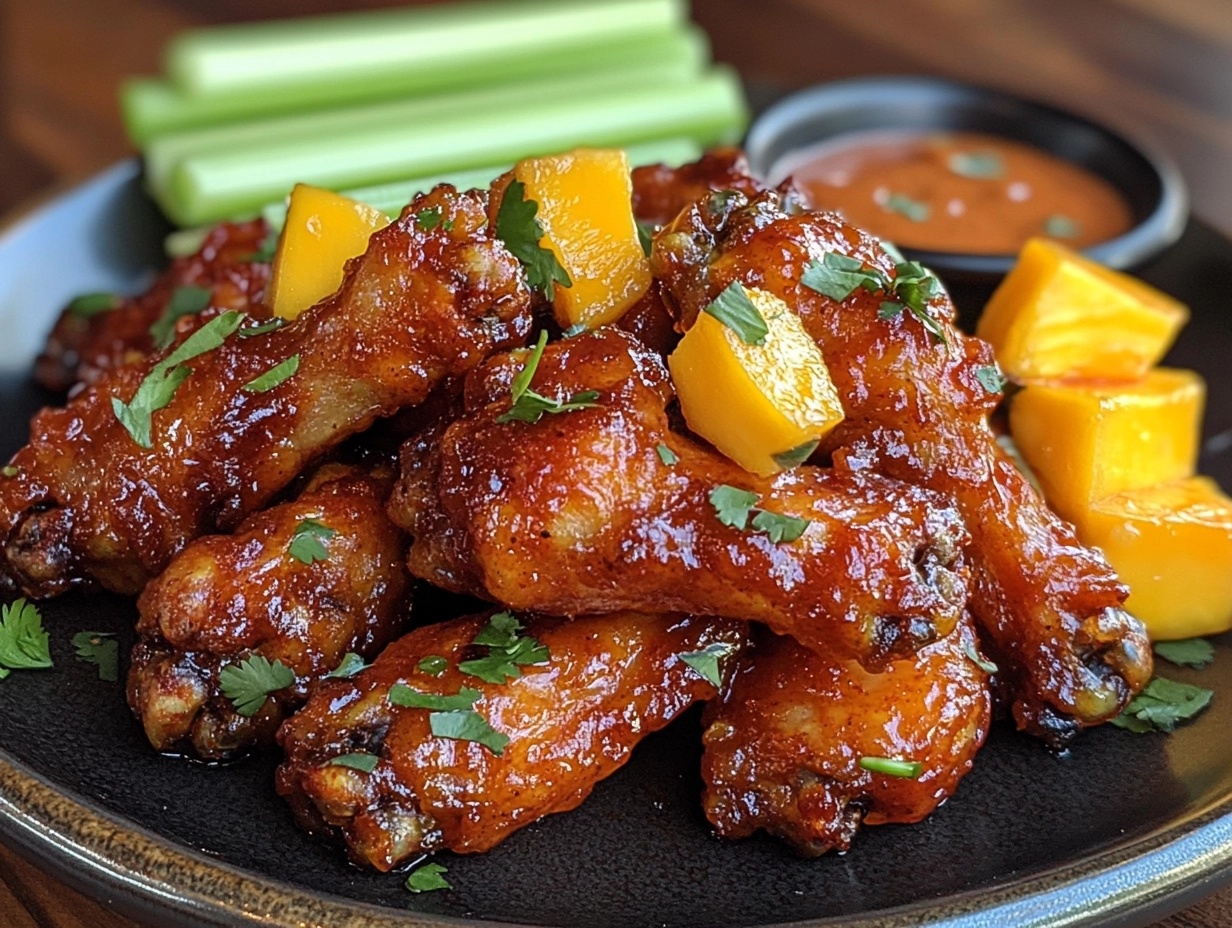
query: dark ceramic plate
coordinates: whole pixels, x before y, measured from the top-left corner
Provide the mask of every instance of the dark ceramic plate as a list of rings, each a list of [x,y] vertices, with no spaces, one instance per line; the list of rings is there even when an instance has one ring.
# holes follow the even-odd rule
[[[1141,924],[1211,891],[1232,873],[1232,641],[1224,637],[1215,666],[1200,672],[1167,668],[1168,675],[1213,687],[1218,694],[1206,715],[1171,736],[1130,734],[1110,728],[1089,733],[1063,758],[1006,729],[997,729],[955,797],[923,825],[868,829],[848,855],[802,862],[769,838],[728,845],[711,836],[698,808],[698,719],[693,715],[643,743],[627,767],[601,785],[581,808],[522,830],[491,854],[444,859],[456,891],[412,897],[399,878],[352,870],[337,851],[300,835],[271,787],[272,758],[210,769],[152,755],[125,707],[120,686],[99,681],[90,667],[73,660],[68,639],[78,630],[113,630],[129,644],[133,605],[119,598],[78,596],[46,604],[56,666],[51,672],[13,674],[0,688],[0,837],[70,882],[157,926],[370,927],[455,924],[462,918],[566,926],[742,926],[800,922],[849,928],[937,922],[949,926]],[[0,449],[6,455],[24,440],[30,414],[48,399],[26,384],[30,363],[58,307],[78,291],[136,288],[157,261],[163,226],[139,192],[133,164],[123,164],[44,208],[0,238]],[[1204,469],[1232,487],[1232,328],[1225,301],[1232,288],[1232,244],[1194,223],[1179,245],[1146,270],[1146,277],[1191,303],[1195,315],[1171,360],[1204,371],[1212,386]]]

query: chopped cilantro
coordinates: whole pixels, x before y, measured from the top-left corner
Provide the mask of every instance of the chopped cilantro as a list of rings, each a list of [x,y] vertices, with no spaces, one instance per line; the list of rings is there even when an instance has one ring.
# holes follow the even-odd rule
[[[820,443],[819,441],[813,440],[783,452],[773,455],[774,460],[781,468],[790,469],[800,465],[809,459]]]
[[[230,700],[238,714],[247,717],[257,714],[264,706],[269,695],[292,685],[296,678],[292,670],[278,660],[271,662],[262,655],[255,654],[238,663],[226,666],[219,673],[219,683],[224,696]]]
[[[43,628],[41,614],[35,606],[23,598],[0,607],[0,680],[6,678],[12,670],[46,669],[52,666],[49,648],[49,635]]]
[[[931,215],[931,208],[927,204],[900,193],[891,193],[882,204],[884,210],[899,214],[916,223],[927,221]]]
[[[505,648],[510,647],[517,641],[522,625],[508,610],[493,613],[486,625],[478,632],[471,644],[493,647]]]
[[[881,304],[878,316],[883,319],[895,318],[901,313],[904,307],[918,320],[938,343],[947,343],[944,326],[928,312],[929,302],[942,293],[940,281],[918,262],[908,261],[896,264],[896,277],[887,283],[887,292],[895,297],[895,301],[886,301]]]
[[[721,685],[722,679],[720,661],[733,653],[736,649],[730,643],[719,642],[707,646],[699,651],[689,652],[683,652],[678,655],[682,661],[703,677],[712,685],[717,688]]]
[[[543,665],[551,658],[548,649],[534,638],[521,634],[522,625],[508,611],[495,613],[472,641],[473,645],[487,647],[489,652],[486,656],[461,662],[458,666],[462,672],[494,684],[502,684],[522,675],[521,666]]]
[[[429,725],[434,736],[478,743],[489,749],[495,756],[501,756],[510,739],[504,734],[496,730],[477,712],[472,710],[433,711],[429,717]]]
[[[1074,219],[1061,214],[1054,214],[1046,219],[1043,229],[1045,234],[1053,238],[1072,239],[1077,238],[1080,234],[1080,226]]]
[[[365,773],[372,773],[380,762],[380,758],[376,755],[362,752],[356,752],[334,757],[328,762],[328,766],[338,766],[358,770]]]
[[[656,445],[656,452],[662,463],[666,466],[671,467],[679,462],[679,458],[674,451],[664,443],[660,443]]]
[[[739,281],[733,281],[710,303],[703,310],[731,329],[746,344],[759,346],[764,344],[769,331],[767,323]]]
[[[548,335],[547,331],[543,330],[522,369],[514,378],[511,385],[512,404],[510,410],[497,417],[497,422],[503,424],[513,421],[519,421],[534,424],[545,414],[558,414],[570,411],[597,407],[598,391],[584,391],[576,394],[567,401],[546,397],[529,388],[546,347]]]
[[[525,186],[521,181],[513,180],[508,184],[498,209],[495,226],[496,234],[525,268],[528,285],[533,289],[542,291],[548,299],[552,298],[555,283],[570,288],[572,280],[551,249],[543,247],[540,243],[544,233],[542,226],[536,218],[538,203],[525,197]]]
[[[655,230],[653,225],[638,220],[636,223],[638,238],[644,253],[648,257],[652,254],[653,237]]]
[[[119,678],[119,645],[112,633],[84,631],[73,636],[72,643],[77,659],[97,666],[99,679],[108,682],[117,682]]]
[[[989,674],[994,674],[998,672],[999,668],[995,663],[983,657],[969,641],[964,646],[964,654],[977,666],[982,670]]]
[[[981,366],[975,369],[975,377],[982,387],[990,394],[1000,393],[1004,388],[1007,381],[998,367],[994,365]]]
[[[862,287],[870,292],[876,292],[885,288],[888,284],[886,276],[877,269],[867,267],[858,259],[826,251],[820,260],[809,261],[801,277],[801,283],[806,287],[829,298],[841,301],[847,299],[858,289]]]
[[[282,328],[286,323],[285,319],[276,317],[258,325],[242,327],[236,333],[239,337],[246,338],[264,335]]]
[[[304,519],[297,525],[287,550],[291,557],[307,565],[328,559],[328,551],[323,542],[336,535],[337,531],[314,519]]]
[[[995,180],[1003,177],[1005,169],[1004,158],[996,151],[984,151],[982,152],[954,152],[949,155],[947,162],[950,172],[966,178]]]
[[[396,706],[407,708],[418,708],[439,711],[452,711],[472,708],[482,695],[477,689],[462,687],[458,693],[453,695],[444,695],[420,692],[404,684],[398,683],[390,688],[388,696],[389,702]]]
[[[448,661],[443,656],[437,655],[429,655],[418,662],[417,666],[419,670],[432,676],[439,676],[443,674],[448,667]]]
[[[186,285],[177,287],[172,293],[161,315],[149,328],[149,333],[153,339],[157,349],[162,350],[169,346],[174,338],[175,327],[178,320],[184,317],[198,315],[209,306],[212,295],[211,288]]]
[[[709,500],[722,524],[741,530],[746,529],[751,512],[759,498],[758,494],[727,485],[719,485],[710,492]]]
[[[452,885],[441,875],[448,872],[445,867],[433,862],[424,864],[411,872],[406,881],[405,888],[414,893],[419,893],[445,889],[452,889]]]
[[[0,477],[8,479],[15,477],[21,472],[18,466],[10,464],[0,468]]]
[[[773,543],[789,543],[799,539],[810,523],[807,519],[774,513],[763,510],[758,510],[752,519],[752,528],[767,535]]]
[[[1156,676],[1148,683],[1147,687],[1128,704],[1121,715],[1111,720],[1111,724],[1139,733],[1155,731],[1172,732],[1179,722],[1191,719],[1207,707],[1213,695],[1212,691],[1199,687],[1170,680]]]
[[[452,231],[454,225],[453,220],[443,219],[443,214],[440,207],[429,207],[415,213],[415,221],[418,227],[425,231],[430,231],[438,227],[445,231]]]
[[[353,677],[368,666],[364,660],[358,653],[348,652],[337,667],[325,675],[325,678],[338,679],[344,679]]]
[[[917,779],[923,771],[922,763],[889,758],[870,756],[860,757],[859,763],[860,767],[871,772],[906,779]]]
[[[295,354],[242,386],[244,392],[261,393],[270,391],[288,380],[299,370],[300,356]]]
[[[80,295],[72,299],[67,306],[67,310],[70,314],[84,318],[90,318],[117,309],[122,303],[121,297],[114,293],[106,292],[94,292]]]
[[[1200,669],[1213,662],[1215,655],[1214,646],[1204,638],[1189,638],[1191,639],[1155,642],[1154,647],[1155,654],[1176,665]]]

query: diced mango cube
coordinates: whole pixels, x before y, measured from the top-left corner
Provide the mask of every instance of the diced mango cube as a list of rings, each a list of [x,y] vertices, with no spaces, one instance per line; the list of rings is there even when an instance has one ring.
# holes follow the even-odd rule
[[[563,329],[579,324],[591,329],[616,320],[646,293],[652,278],[649,261],[643,250],[632,210],[632,186],[629,162],[623,149],[580,149],[561,155],[525,159],[514,166],[514,178],[524,184],[526,198],[539,204],[536,217],[545,232],[540,244],[553,251],[571,279],[571,287],[554,286],[553,302],[556,319]]]
[[[1210,478],[1196,477],[1134,490],[1096,502],[1076,523],[1083,542],[1101,548],[1131,592],[1125,607],[1144,622],[1152,639],[1174,639],[1215,634],[1232,629],[1232,502]]]
[[[330,191],[304,184],[297,184],[291,193],[286,217],[271,269],[269,303],[274,316],[290,320],[325,297],[334,293],[342,282],[346,261],[364,252],[373,233],[387,225],[389,220],[383,213],[367,205]]]
[[[1137,279],[1109,269],[1049,240],[1032,238],[1024,247],[1016,264],[989,300],[977,327],[977,335],[994,346],[1000,367],[1012,379],[1020,381],[1060,378],[1137,379],[1162,358],[1189,316],[1186,306]]]
[[[770,330],[761,345],[746,343],[735,330],[709,313],[702,312],[669,358],[669,366],[687,426],[745,469],[760,475],[770,475],[801,462],[815,444],[843,420],[845,411],[820,352],[794,312],[776,296],[753,288],[745,291]]]
[[[1016,445],[1042,485],[1046,499],[1058,513],[1072,521],[1094,501],[1128,490],[1192,476],[1195,472],[1206,383],[1193,371],[1155,368],[1141,380],[1127,384],[1077,381],[1028,385],[1013,397],[1010,409],[1010,430]]]

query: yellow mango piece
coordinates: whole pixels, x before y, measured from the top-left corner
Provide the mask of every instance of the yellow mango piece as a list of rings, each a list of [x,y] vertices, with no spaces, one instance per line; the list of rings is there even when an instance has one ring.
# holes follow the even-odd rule
[[[1192,371],[1156,368],[1139,381],[1127,384],[1076,382],[1028,385],[1013,397],[1010,409],[1010,431],[1016,445],[1038,479],[1050,506],[1072,522],[1091,502],[1129,490],[1192,476],[1195,472],[1205,393],[1204,379]]]
[[[990,299],[978,324],[976,334],[994,347],[1000,367],[1010,378],[1022,382],[1052,378],[1139,379],[1162,358],[1189,317],[1186,306],[1137,279],[1109,269],[1047,239],[1032,239],[1024,246],[1016,264]]]
[[[290,320],[325,297],[334,293],[341,283],[346,261],[364,252],[371,234],[389,224],[388,218],[378,210],[333,192],[304,184],[297,184],[291,193],[286,217],[271,269],[269,302],[274,316]]]
[[[1232,629],[1232,502],[1210,478],[1196,477],[1134,490],[1096,502],[1076,523],[1083,542],[1101,548],[1131,592],[1125,607],[1144,622],[1152,639],[1177,639],[1215,634]]]
[[[669,366],[684,417],[690,428],[748,471],[767,476],[799,463],[802,455],[843,420],[845,412],[820,352],[794,312],[774,295],[752,288],[745,291],[770,329],[762,345],[748,345],[731,327],[703,311],[669,358]]]
[[[577,149],[566,154],[526,159],[514,166],[514,178],[524,184],[526,197],[539,205],[536,217],[545,232],[540,244],[554,252],[571,279],[571,287],[553,287],[554,315],[563,329],[578,324],[591,329],[615,321],[645,294],[652,280],[649,262],[642,247],[632,209],[632,185],[628,158],[622,149]]]

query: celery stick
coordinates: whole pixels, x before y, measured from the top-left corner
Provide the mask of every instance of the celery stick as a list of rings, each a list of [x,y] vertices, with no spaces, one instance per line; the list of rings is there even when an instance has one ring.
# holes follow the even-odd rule
[[[201,29],[179,36],[167,49],[166,67],[175,82],[185,93],[202,96],[230,92],[267,92],[303,83],[320,84],[379,82],[392,73],[416,74],[425,88],[451,83],[457,71],[470,71],[472,82],[500,80],[509,61],[541,54],[585,60],[585,43],[597,39],[615,42],[668,32],[685,20],[684,0],[505,0],[501,2],[473,2]]]
[[[611,146],[680,135],[702,144],[737,140],[746,122],[746,109],[738,79],[730,71],[719,69],[697,81],[673,86],[654,83],[622,88],[585,97],[533,102],[507,111],[457,112],[419,123],[398,122],[333,136],[270,141],[232,150],[186,156],[172,171],[169,184],[157,191],[164,211],[178,223],[188,225],[209,222],[247,210],[255,210],[285,194],[298,181],[342,189],[453,169],[460,170],[573,147],[577,145]]]
[[[185,94],[165,79],[139,78],[127,81],[120,92],[124,122],[130,139],[139,146],[170,133],[225,124],[265,116],[276,117],[294,113],[422,95],[427,89],[414,73],[399,73],[380,81],[309,83],[274,89],[263,87],[201,97]],[[502,84],[554,75],[560,80],[602,72],[630,73],[665,62],[689,62],[693,73],[700,73],[710,56],[707,40],[697,28],[690,27],[658,36],[614,44],[605,38],[585,49],[585,59],[537,54],[511,61],[500,79]],[[435,90],[458,90],[472,85],[482,76],[479,70],[467,69],[448,72],[455,80]]]
[[[483,113],[507,114],[536,103],[567,99],[576,100],[629,85],[677,84],[697,78],[702,71],[696,56],[688,55],[682,58],[666,58],[645,63],[631,72],[619,67],[564,78],[549,76],[444,94],[199,129],[165,135],[150,142],[144,151],[146,186],[160,199],[164,197],[172,170],[186,156],[240,151],[278,141],[289,143],[298,139],[309,145],[322,138],[341,138],[393,125],[412,126],[429,123],[444,117],[471,113],[476,120]]]

